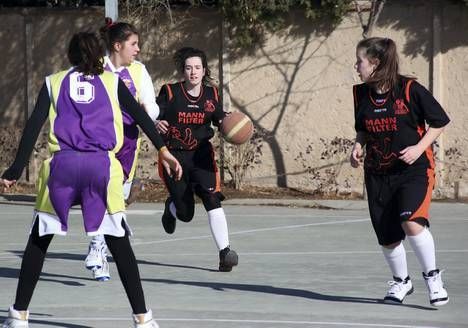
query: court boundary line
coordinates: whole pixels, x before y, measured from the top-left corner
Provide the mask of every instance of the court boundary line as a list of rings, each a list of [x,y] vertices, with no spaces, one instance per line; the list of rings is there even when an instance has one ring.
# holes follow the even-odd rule
[[[403,328],[442,328],[438,326],[416,325],[401,325],[395,324],[373,323],[359,323],[316,321],[310,321],[300,320],[296,321],[288,320],[260,320],[254,319],[250,320],[246,319],[226,319],[204,318],[154,318],[157,322],[161,322],[165,321],[170,322],[189,322],[232,323],[248,323],[271,324],[288,325],[292,324],[297,325],[318,325],[356,327],[380,327]],[[114,317],[116,318],[108,317],[93,318],[89,317],[48,317],[46,321],[101,321],[129,321],[129,317]],[[39,320],[44,320],[43,317],[30,316],[30,321]]]

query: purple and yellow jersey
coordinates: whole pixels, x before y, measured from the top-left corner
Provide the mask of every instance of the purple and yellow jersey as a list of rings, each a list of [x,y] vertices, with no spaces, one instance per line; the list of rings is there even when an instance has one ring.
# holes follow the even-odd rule
[[[138,102],[139,98],[139,90],[141,89],[142,77],[144,68],[143,64],[137,61],[133,61],[129,66],[116,69],[113,65],[108,56],[104,56],[104,69],[117,75],[125,84],[131,93]]]
[[[46,78],[51,102],[49,113],[50,126],[49,139],[49,148],[51,153],[62,150],[89,151],[107,151],[118,152],[123,142],[123,132],[122,115],[117,98],[117,90],[118,80],[114,74],[106,72],[98,76],[88,77],[72,70],[57,73]]]
[[[141,138],[139,130],[131,117],[124,110],[123,114],[124,134],[123,146],[117,154],[117,158],[121,163],[125,176],[125,180],[132,181],[135,173],[138,154],[141,142]],[[142,77],[144,66],[143,64],[137,61],[132,62],[129,66],[116,69],[113,65],[108,56],[104,57],[104,69],[117,75],[125,84],[137,101],[139,101],[139,90],[141,89]]]
[[[95,172],[99,172],[100,179],[104,179],[101,196],[94,193],[87,196],[80,196],[82,208],[85,201],[93,205],[93,196],[103,200],[104,208],[97,210],[92,206],[86,206],[92,209],[87,215],[93,219],[85,218],[86,231],[89,235],[98,234],[122,235],[120,220],[125,219],[122,182],[124,178],[121,164],[116,158],[116,154],[120,149],[123,143],[123,117],[117,97],[118,77],[108,71],[98,76],[86,76],[71,69],[51,75],[46,78],[51,103],[49,111],[50,132],[48,140],[51,157],[43,162],[37,182],[38,191],[35,208],[35,214],[39,219],[39,234],[65,234],[67,229],[66,223],[69,209],[74,203],[68,204],[64,199],[66,192],[61,191],[55,187],[51,189],[51,174],[56,177],[69,171],[69,175],[79,169],[76,162],[75,168],[69,164],[63,167],[64,155],[69,154],[79,160],[81,154],[90,156],[82,158],[90,159],[89,166],[93,167]],[[85,181],[89,177],[75,178],[78,190],[81,179]]]

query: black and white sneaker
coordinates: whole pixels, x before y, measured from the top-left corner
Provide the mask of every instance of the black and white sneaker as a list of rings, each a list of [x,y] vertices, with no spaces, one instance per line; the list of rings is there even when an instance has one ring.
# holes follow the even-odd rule
[[[429,296],[430,304],[434,306],[441,306],[447,304],[449,300],[448,294],[444,286],[443,282],[441,278],[442,271],[438,269],[430,271],[427,275],[423,271],[423,277],[429,292]]]
[[[170,211],[169,206],[171,202],[171,198],[170,197],[166,199],[164,212],[161,219],[163,227],[166,232],[166,233],[170,234],[174,233],[176,226],[176,218],[172,215]]]
[[[220,258],[219,267],[219,271],[222,272],[228,272],[232,271],[232,267],[237,265],[238,263],[238,256],[236,252],[232,250],[228,247],[226,247],[219,252],[219,260]]]
[[[390,288],[384,298],[384,303],[388,303],[401,304],[406,296],[412,294],[414,290],[412,283],[409,276],[404,279],[404,280],[398,277],[393,277],[394,279],[393,281],[389,281],[388,284]]]

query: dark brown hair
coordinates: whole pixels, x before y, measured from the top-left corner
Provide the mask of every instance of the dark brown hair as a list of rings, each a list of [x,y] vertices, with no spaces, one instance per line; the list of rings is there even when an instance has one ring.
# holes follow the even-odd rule
[[[113,22],[111,18],[107,17],[105,19],[105,26],[101,27],[99,31],[102,39],[108,52],[111,53],[114,51],[114,44],[118,42],[121,43],[125,42],[131,35],[139,35],[137,29],[131,24],[123,22]]]
[[[74,34],[70,41],[68,49],[68,58],[71,65],[75,66],[77,71],[87,75],[98,75],[103,73],[103,65],[102,58],[104,53],[98,38],[95,33],[87,32],[80,32],[75,34]]]
[[[363,39],[357,44],[356,49],[364,49],[365,55],[370,62],[377,65],[377,66],[373,73],[366,82],[368,84],[383,90],[389,90],[395,88],[398,84],[400,75],[399,74],[399,60],[395,42],[391,38],[373,37],[371,38]]]
[[[185,61],[189,58],[194,57],[198,57],[201,59],[203,68],[205,69],[205,75],[202,80],[203,84],[207,84],[211,83],[213,79],[211,76],[211,72],[208,67],[206,54],[202,50],[191,47],[183,47],[176,51],[173,58],[176,68],[180,74],[183,74],[185,69]]]

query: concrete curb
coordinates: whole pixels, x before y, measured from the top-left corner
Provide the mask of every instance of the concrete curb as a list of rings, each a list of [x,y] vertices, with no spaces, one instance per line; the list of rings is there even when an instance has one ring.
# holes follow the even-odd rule
[[[367,202],[362,200],[317,200],[295,199],[273,199],[251,198],[239,198],[237,199],[230,199],[223,201],[223,205],[259,206],[257,205],[272,206],[279,206],[305,208],[328,209],[353,210],[358,210],[367,209]],[[21,205],[34,205],[36,194],[2,194],[0,197],[0,203],[4,204]]]

